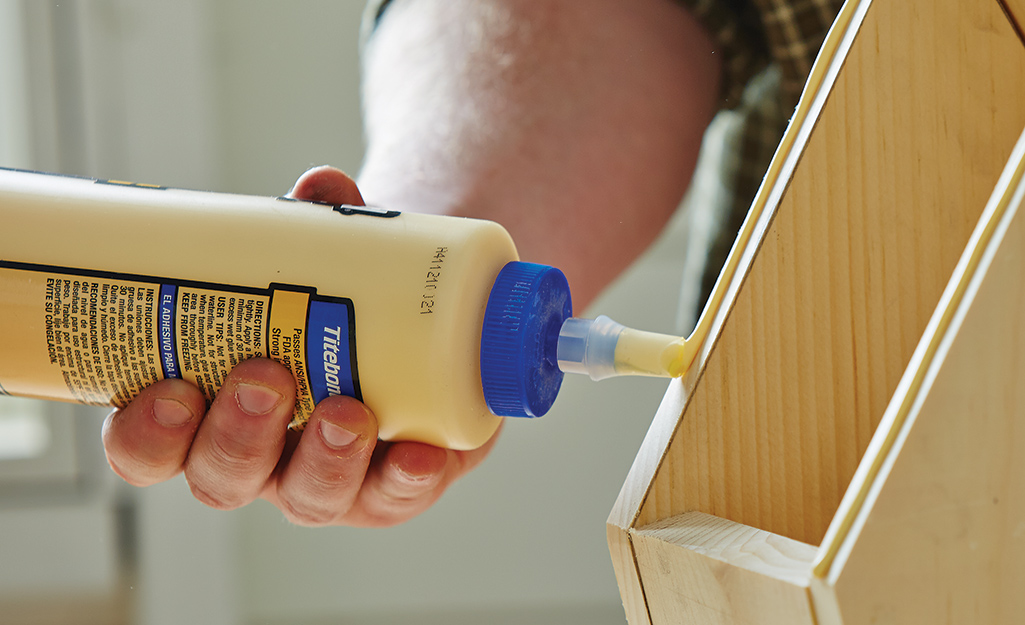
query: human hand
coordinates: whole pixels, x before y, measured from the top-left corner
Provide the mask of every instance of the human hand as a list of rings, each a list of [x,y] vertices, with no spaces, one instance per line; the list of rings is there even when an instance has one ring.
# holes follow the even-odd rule
[[[110,413],[103,426],[103,441],[110,468],[132,485],[145,486],[165,481],[183,471],[194,496],[208,506],[226,510],[241,507],[260,497],[272,503],[293,523],[310,526],[342,525],[382,527],[402,523],[429,508],[451,483],[477,465],[491,449],[498,434],[478,450],[455,451],[415,442],[378,442],[377,418],[365,405],[352,398],[336,396],[320,402],[302,433],[288,430],[295,398],[295,379],[283,365],[267,359],[252,359],[235,366],[209,408],[199,389],[184,380],[164,379],[144,389],[127,407]],[[339,204],[364,205],[354,181],[338,170],[322,166],[305,172],[288,195],[299,199]]]

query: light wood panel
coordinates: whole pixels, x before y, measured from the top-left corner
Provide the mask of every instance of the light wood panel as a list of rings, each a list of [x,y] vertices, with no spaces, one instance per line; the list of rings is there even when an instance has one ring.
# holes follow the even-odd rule
[[[865,488],[866,497],[827,574],[845,625],[885,622],[913,623],[1019,623],[1025,611],[1025,598],[1020,587],[1025,577],[1025,291],[1025,214],[1021,207],[1025,192],[1025,134],[1003,181],[987,210],[1004,216],[985,221],[978,235],[983,253],[966,254],[945,295],[947,306],[937,312],[892,403],[864,464],[880,466],[873,480],[852,488]]]
[[[766,176],[767,180],[757,197],[698,325],[688,342],[697,344],[695,364],[689,368],[684,377],[670,385],[626,479],[608,520],[607,531],[610,550],[627,617],[632,625],[648,625],[650,621],[632,539],[633,528],[678,425],[680,417],[709,357],[714,342],[704,339],[718,335],[729,313],[728,303],[733,300],[755,256],[759,242],[772,220],[772,208],[777,204],[796,165],[864,16],[868,2],[846,4],[832,28],[810,74],[809,82]]]
[[[706,363],[635,522],[639,526],[693,509],[813,544],[819,543],[1007,157],[1025,115],[1025,51],[998,4],[989,0],[874,0],[868,7],[863,23],[778,208]]]
[[[690,512],[637,530],[632,538],[636,546],[652,621],[658,623],[744,624],[757,625],[814,625],[808,587],[815,547],[698,512]]]
[[[861,458],[1018,133],[1025,123],[1025,54],[1019,34],[1008,19],[1025,1],[965,0],[864,0],[845,6],[843,26],[829,36],[806,93],[760,191],[747,230],[750,237],[737,248],[738,273],[727,281],[723,305],[706,313],[712,339],[703,343],[695,366],[680,384],[672,384],[609,518],[609,542],[629,621],[635,624],[671,622],[683,614],[663,602],[686,602],[657,566],[667,558],[684,561],[694,555],[690,549],[644,532],[663,519],[696,510],[811,544],[819,543]],[[812,578],[820,625],[840,621],[839,601],[826,581]],[[719,613],[706,622],[732,622]]]

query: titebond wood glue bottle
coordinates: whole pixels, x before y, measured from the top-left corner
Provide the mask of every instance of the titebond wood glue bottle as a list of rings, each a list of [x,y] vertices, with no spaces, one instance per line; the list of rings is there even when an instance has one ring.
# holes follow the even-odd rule
[[[317,402],[337,393],[357,397],[376,413],[384,440],[416,440],[456,449],[472,449],[484,443],[498,427],[500,416],[541,416],[553,405],[565,369],[599,378],[625,374],[678,376],[690,362],[683,338],[630,330],[606,318],[573,319],[566,277],[554,267],[518,262],[515,248],[504,228],[492,222],[270,198],[182,190],[147,185],[0,169],[0,393],[97,405],[125,406],[144,386],[163,378],[184,378],[212,398],[234,364],[251,357],[269,357],[286,365],[298,381],[293,427],[302,428]]]

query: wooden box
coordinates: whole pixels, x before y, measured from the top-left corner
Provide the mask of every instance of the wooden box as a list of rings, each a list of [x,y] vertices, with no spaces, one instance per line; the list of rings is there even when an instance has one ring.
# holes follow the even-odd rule
[[[718,299],[703,313],[696,336],[705,336],[696,362],[684,378],[671,384],[607,523],[610,548],[629,623],[844,625],[879,623],[1020,623],[1025,615],[1025,415],[1025,152],[1025,46],[1015,16],[1025,20],[1025,0],[849,0],[834,25],[716,291]]]

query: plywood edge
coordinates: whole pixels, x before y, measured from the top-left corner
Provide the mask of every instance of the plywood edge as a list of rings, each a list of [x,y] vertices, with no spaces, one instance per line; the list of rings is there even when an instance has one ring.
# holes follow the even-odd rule
[[[651,621],[643,588],[640,578],[631,536],[631,530],[609,523],[607,527],[607,536],[610,554],[626,617],[629,625],[650,625]]]
[[[809,586],[809,594],[815,618],[815,625],[843,625],[843,620],[839,604],[834,586],[812,574]]]
[[[985,276],[986,268],[999,247],[1009,223],[1015,216],[1025,194],[1025,133],[1022,133],[981,217],[891,400],[876,432],[825,535],[813,568],[813,574],[830,584],[838,578],[871,508],[872,493],[878,493],[887,477],[887,467],[891,466],[901,449],[900,445],[913,421],[913,411],[923,400],[928,388],[927,381],[935,376],[942,363],[944,353],[953,340],[978,288]]]
[[[688,622],[712,622],[726,624],[760,624],[814,625],[815,621],[809,585],[816,548],[778,535],[699,512],[689,512],[631,531],[632,539],[636,546],[638,570],[649,580],[645,586],[652,623]]]
[[[682,385],[672,384],[666,396],[673,394],[672,408],[679,411],[674,415],[661,407],[616,502],[609,522],[625,527],[650,524],[658,519],[657,505],[647,505],[654,499],[651,495],[659,470],[678,430],[688,398],[698,382],[740,290],[806,147],[809,139],[873,0],[847,0],[827,35],[810,73],[808,81],[791,121],[775,154],[746,219],[693,333],[687,341],[698,341],[700,345],[695,361],[682,380]]]
[[[630,533],[647,490],[675,428],[686,401],[685,383],[680,380],[673,380],[670,384],[628,473],[607,521],[607,539],[613,566],[628,622],[632,625],[648,625],[650,621]]]

